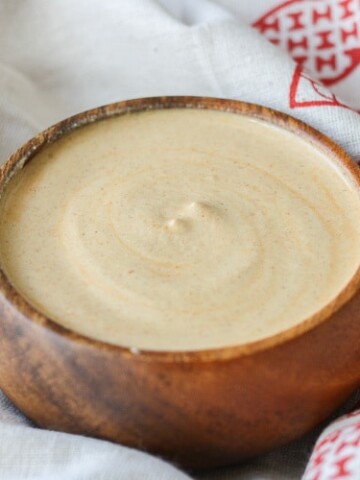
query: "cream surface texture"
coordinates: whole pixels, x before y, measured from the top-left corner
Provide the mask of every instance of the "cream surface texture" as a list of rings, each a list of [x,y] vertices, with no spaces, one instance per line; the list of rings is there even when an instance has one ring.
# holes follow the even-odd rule
[[[58,323],[81,334],[107,342],[137,349],[178,351],[207,349],[242,344],[271,336],[302,322],[336,296],[355,272],[360,262],[360,196],[344,172],[321,152],[295,135],[261,121],[230,113],[202,110],[174,109],[128,114],[83,127],[44,149],[11,179],[0,200],[0,263],[15,287],[32,305]]]

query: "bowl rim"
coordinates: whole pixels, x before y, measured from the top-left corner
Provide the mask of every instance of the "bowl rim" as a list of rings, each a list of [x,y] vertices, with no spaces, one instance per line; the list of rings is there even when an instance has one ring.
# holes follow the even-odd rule
[[[0,168],[0,192],[4,189],[14,173],[21,168],[43,148],[69,133],[88,124],[129,113],[161,109],[184,108],[215,110],[248,116],[255,119],[261,120],[291,132],[300,137],[317,149],[322,151],[345,172],[360,192],[360,169],[348,153],[330,138],[316,129],[288,114],[257,104],[223,98],[192,96],[164,96],[160,97],[144,97],[109,104],[87,110],[60,121],[34,136],[14,152]],[[328,304],[314,314],[294,326],[262,339],[238,345],[196,350],[181,350],[177,351],[140,349],[113,344],[84,335],[61,325],[43,314],[30,304],[11,283],[0,265],[0,303],[4,302],[21,314],[27,320],[68,341],[91,348],[144,361],[152,361],[189,363],[229,360],[249,355],[279,346],[297,338],[323,324],[357,293],[360,288],[360,264],[356,271],[343,288]]]

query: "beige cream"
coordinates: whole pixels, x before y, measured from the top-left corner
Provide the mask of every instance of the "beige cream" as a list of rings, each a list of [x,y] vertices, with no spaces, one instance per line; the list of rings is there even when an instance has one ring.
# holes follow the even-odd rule
[[[319,151],[292,134],[259,121],[229,113],[178,109],[125,115],[82,128],[43,150],[11,180],[0,201],[0,246],[1,264],[14,285],[34,306],[60,324],[93,338],[138,349],[163,350],[196,350],[251,342],[277,333],[297,324],[320,309],[335,296],[355,272],[360,261],[360,202],[358,193],[344,173]]]

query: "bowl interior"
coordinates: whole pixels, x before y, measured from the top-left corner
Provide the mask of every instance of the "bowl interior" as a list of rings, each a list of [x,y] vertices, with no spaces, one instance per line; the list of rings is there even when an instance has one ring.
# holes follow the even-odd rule
[[[147,110],[176,108],[207,109],[236,113],[267,122],[294,133],[325,153],[337,167],[342,169],[360,191],[360,176],[358,168],[344,150],[327,137],[309,126],[294,118],[262,106],[229,100],[197,97],[159,97],[125,101],[101,107],[78,114],[55,125],[33,138],[17,151],[1,169],[0,188],[3,189],[14,174],[36,155],[42,148],[54,142],[68,133],[91,123],[120,115]],[[32,321],[39,323],[58,334],[66,336],[73,341],[90,344],[97,348],[113,350],[125,355],[135,356],[145,360],[158,359],[162,361],[207,361],[217,359],[225,359],[247,355],[269,348],[301,335],[325,321],[357,292],[360,286],[360,266],[347,284],[331,302],[314,315],[295,326],[258,341],[236,346],[193,351],[177,351],[173,352],[140,350],[117,346],[93,339],[65,328],[43,315],[27,302],[11,284],[4,272],[0,270],[0,290],[5,299]]]

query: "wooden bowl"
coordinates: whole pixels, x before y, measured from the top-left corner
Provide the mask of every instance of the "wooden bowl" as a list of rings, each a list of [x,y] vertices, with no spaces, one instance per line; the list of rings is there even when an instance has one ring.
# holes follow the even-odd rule
[[[39,425],[47,428],[99,437],[146,450],[191,467],[206,467],[230,464],[267,451],[301,436],[323,420],[347,398],[360,382],[360,268],[334,300],[318,313],[300,324],[281,333],[263,340],[239,346],[192,352],[139,352],[93,340],[62,327],[38,312],[12,287],[4,273],[0,271],[0,384],[6,394],[22,412]],[[77,128],[102,119],[134,111],[179,107],[224,110],[262,119],[296,133],[320,149],[349,172],[360,189],[359,169],[342,149],[322,134],[290,116],[259,106],[228,100],[192,97],[163,97],[127,101],[97,108],[63,121],[34,137],[16,152],[0,170],[0,185],[2,189],[13,170],[31,160],[41,148]]]

